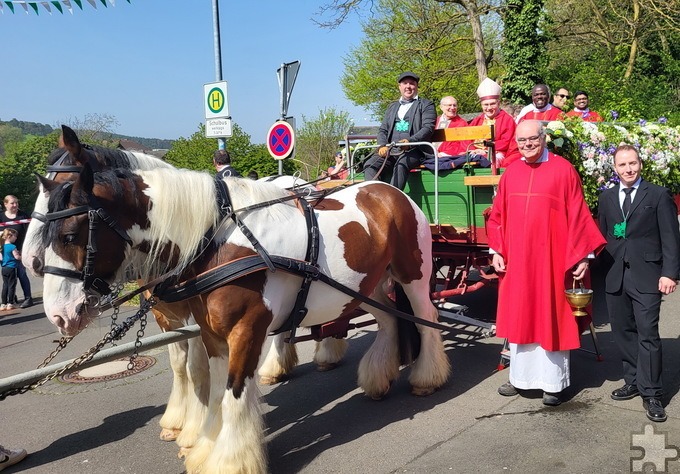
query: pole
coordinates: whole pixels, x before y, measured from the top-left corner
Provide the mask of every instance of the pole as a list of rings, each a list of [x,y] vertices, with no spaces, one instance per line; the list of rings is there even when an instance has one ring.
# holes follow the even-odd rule
[[[281,65],[281,82],[280,86],[281,91],[280,110],[281,111],[280,120],[285,121],[287,112],[287,98],[286,96],[288,87],[287,84],[287,64],[283,63]],[[278,175],[283,175],[283,160],[278,160]]]
[[[221,48],[219,17],[219,0],[213,0],[213,15],[214,37],[215,70],[216,72],[216,81],[222,81],[223,77],[222,71]],[[226,149],[226,142],[224,138],[218,138],[218,149]]]
[[[151,349],[198,336],[200,332],[200,327],[196,324],[145,338],[141,340],[141,351],[147,351]],[[67,361],[5,378],[0,379],[0,393],[10,389],[19,388],[25,385],[33,383],[71,363],[73,359]],[[103,350],[98,353],[89,361],[72,370],[80,370],[131,355],[135,352],[135,346],[136,342],[133,341],[122,345]]]

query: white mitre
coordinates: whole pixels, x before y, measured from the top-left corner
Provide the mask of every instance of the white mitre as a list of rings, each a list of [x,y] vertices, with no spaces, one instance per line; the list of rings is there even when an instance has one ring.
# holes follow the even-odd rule
[[[501,88],[499,84],[492,80],[487,77],[481,82],[476,91],[480,101],[491,99],[499,99],[501,94]]]

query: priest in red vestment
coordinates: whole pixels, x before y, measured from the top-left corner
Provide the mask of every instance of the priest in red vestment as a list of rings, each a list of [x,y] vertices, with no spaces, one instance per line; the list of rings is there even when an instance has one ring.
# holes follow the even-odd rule
[[[516,119],[517,124],[525,120],[530,120],[551,121],[564,119],[564,114],[562,110],[554,106],[549,103],[550,95],[550,90],[548,86],[544,84],[537,84],[531,90],[532,103],[522,109]]]
[[[458,115],[458,100],[450,95],[441,99],[440,104],[440,108],[442,111],[442,115],[437,117],[435,129],[462,127],[468,126],[467,121]],[[442,142],[437,149],[439,156],[457,156],[464,155],[467,150],[467,146],[472,142],[468,141],[453,141],[449,142]]]
[[[500,108],[500,103],[501,87],[494,81],[486,77],[479,86],[477,92],[479,98],[483,113],[475,118],[470,122],[470,126],[476,126],[493,124],[495,133],[495,147],[497,166],[499,168],[505,168],[521,157],[514,138],[516,124],[511,116]],[[472,153],[487,155],[487,149],[482,145],[477,145]]]
[[[560,392],[570,385],[569,350],[580,347],[580,334],[563,290],[572,287],[573,279],[580,280],[585,276],[589,259],[604,246],[605,242],[584,200],[580,178],[573,166],[565,159],[548,151],[542,124],[537,121],[524,121],[517,126],[516,139],[523,158],[507,168],[501,178],[488,223],[489,246],[494,252],[493,265],[500,277],[497,318],[497,335],[508,339],[511,351],[509,382],[499,387],[499,393],[508,396],[517,394],[517,389],[539,389],[544,391],[543,404],[556,405],[561,403]]]
[[[589,109],[589,98],[586,92],[582,91],[576,91],[574,98],[574,102],[575,108],[571,111],[567,112],[567,117],[576,117],[588,122],[602,122],[603,118],[596,112]]]

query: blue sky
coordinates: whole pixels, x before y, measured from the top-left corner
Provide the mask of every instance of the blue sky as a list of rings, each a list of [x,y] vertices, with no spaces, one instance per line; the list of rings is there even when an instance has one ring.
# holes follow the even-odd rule
[[[15,15],[6,10],[0,17],[0,42],[3,46],[0,103],[0,121],[15,119],[57,125],[73,118],[82,119],[88,114],[111,114],[120,122],[115,131],[124,135],[173,139],[192,135],[204,119],[203,84],[216,81],[211,0],[117,0],[114,7],[104,8],[99,1],[96,10],[84,1],[83,11],[74,6],[74,13],[49,14],[41,7],[39,15],[27,14],[17,5]],[[320,29],[311,19],[326,0],[219,0],[223,77],[228,83],[228,97],[231,116],[250,136],[253,143],[263,143],[270,126],[280,115],[280,100],[276,70],[284,62],[300,60],[302,64],[292,95],[288,112],[301,123],[303,116],[315,118],[321,108],[331,107],[348,112],[358,126],[375,122],[366,111],[353,105],[345,98],[339,82],[343,69],[342,58],[363,38],[359,20],[356,16],[335,30]]]

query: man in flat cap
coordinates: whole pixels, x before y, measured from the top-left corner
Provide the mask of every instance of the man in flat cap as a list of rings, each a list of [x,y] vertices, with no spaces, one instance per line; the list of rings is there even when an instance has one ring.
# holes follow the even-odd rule
[[[366,180],[378,179],[387,182],[400,189],[404,189],[410,170],[419,166],[425,158],[427,147],[394,147],[390,150],[387,145],[394,142],[403,143],[429,141],[435,126],[436,116],[436,110],[433,102],[418,96],[419,76],[412,72],[405,72],[398,76],[398,85],[401,96],[399,100],[394,102],[389,105],[384,119],[378,131],[377,142],[379,146],[377,152],[367,160],[364,170]]]

